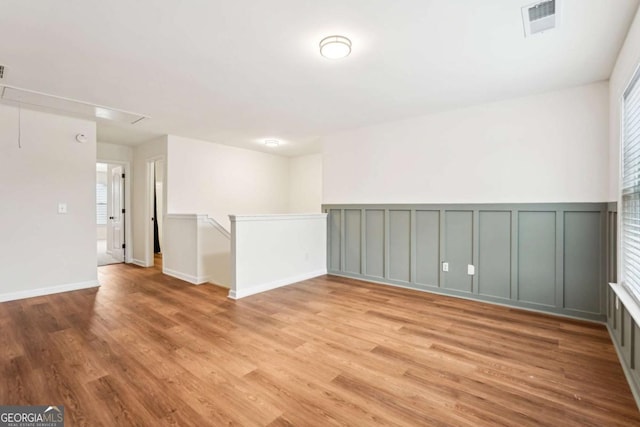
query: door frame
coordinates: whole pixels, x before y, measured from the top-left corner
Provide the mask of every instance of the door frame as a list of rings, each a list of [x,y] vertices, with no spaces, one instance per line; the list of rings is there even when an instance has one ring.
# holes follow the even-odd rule
[[[145,163],[146,169],[145,173],[146,177],[145,196],[146,201],[145,214],[145,221],[147,221],[147,226],[145,226],[145,266],[150,267],[154,266],[154,246],[153,221],[152,222],[154,202],[153,195],[153,190],[155,186],[154,171],[156,161],[163,161],[163,175],[164,179],[163,186],[163,218],[166,213],[166,191],[167,169],[166,155],[159,155],[146,158]]]
[[[125,252],[124,263],[132,263],[133,256],[132,220],[131,222],[131,176],[130,161],[112,160],[102,158],[98,158],[95,163],[103,163],[123,166],[125,176],[124,183],[124,189],[125,195],[123,208],[125,209],[124,222],[125,233],[124,234]]]

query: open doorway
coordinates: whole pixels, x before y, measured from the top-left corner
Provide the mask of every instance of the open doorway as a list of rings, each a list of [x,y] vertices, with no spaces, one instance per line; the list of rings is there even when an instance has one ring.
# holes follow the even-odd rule
[[[97,234],[97,256],[98,266],[124,262],[126,246],[125,241],[124,176],[124,165],[97,162],[96,167],[96,212]]]
[[[163,227],[164,201],[164,159],[154,159],[147,162],[149,175],[148,177],[150,185],[148,186],[149,192],[149,210],[151,214],[151,229],[149,234],[150,240],[148,244],[152,250],[153,256],[153,265],[162,268]]]

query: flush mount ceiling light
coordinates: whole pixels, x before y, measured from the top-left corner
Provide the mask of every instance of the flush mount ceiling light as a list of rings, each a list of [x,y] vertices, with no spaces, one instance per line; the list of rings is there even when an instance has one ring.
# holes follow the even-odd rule
[[[347,37],[336,35],[326,37],[320,41],[320,51],[321,55],[329,59],[338,59],[343,58],[347,56],[351,53],[351,41]]]
[[[274,139],[268,139],[264,141],[264,144],[268,147],[274,148],[279,146],[280,144],[280,142],[278,140]]]

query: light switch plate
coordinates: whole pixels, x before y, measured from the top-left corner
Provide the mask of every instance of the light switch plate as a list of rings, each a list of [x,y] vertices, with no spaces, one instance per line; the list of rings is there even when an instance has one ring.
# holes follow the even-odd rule
[[[449,266],[448,262],[443,262],[442,265],[442,271],[444,272],[448,272],[449,270]]]
[[[468,275],[474,275],[475,273],[475,269],[474,265],[468,265]]]
[[[59,203],[58,206],[58,213],[61,214],[66,214],[67,212],[67,204],[65,203]]]

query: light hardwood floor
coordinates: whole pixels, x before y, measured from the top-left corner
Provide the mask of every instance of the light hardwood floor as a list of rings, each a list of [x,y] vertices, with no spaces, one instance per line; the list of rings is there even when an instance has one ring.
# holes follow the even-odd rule
[[[333,277],[318,278],[234,302],[226,298],[227,291],[210,285],[193,286],[161,274],[158,268],[145,269],[121,264],[99,268],[102,287],[0,304],[0,404],[64,404],[68,426],[189,425],[270,425],[327,426],[331,425],[468,426],[498,425],[521,426],[640,426],[640,416],[604,326],[435,295]]]

